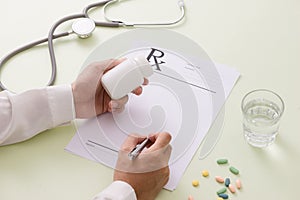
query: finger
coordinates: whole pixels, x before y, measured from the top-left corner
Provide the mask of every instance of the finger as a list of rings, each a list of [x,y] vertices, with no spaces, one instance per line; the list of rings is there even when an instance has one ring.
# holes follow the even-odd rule
[[[128,95],[125,96],[120,99],[115,100],[111,100],[108,105],[111,110],[118,109],[122,108],[128,101]]]
[[[144,81],[142,85],[148,85],[149,84],[149,80],[146,78],[144,78]]]
[[[108,111],[108,112],[113,113],[120,113],[125,109],[125,105],[118,105],[116,106],[112,103],[113,104],[109,104]]]
[[[171,140],[171,136],[170,134],[166,132],[161,132],[163,133],[157,133],[149,136],[150,141],[153,143],[147,150],[148,151],[155,151],[159,149],[163,148],[169,144]]]
[[[108,105],[108,112],[115,112],[120,113],[125,109],[125,105],[128,101],[128,95],[125,95],[127,96],[120,98],[122,99],[115,100],[111,100]]]
[[[127,103],[129,98],[128,99],[128,95],[127,95],[123,97],[122,98],[117,100],[113,100],[113,101],[118,103],[120,106],[120,107],[126,104]]]
[[[124,104],[123,106],[115,109],[110,109],[112,110],[108,112],[115,113],[120,113],[124,111],[125,107]]]
[[[140,86],[131,92],[136,95],[141,95],[143,90],[144,89]]]
[[[142,94],[143,90],[142,86],[140,86],[131,92],[134,93],[132,94],[138,95]],[[144,78],[144,82],[141,84],[144,85],[144,86],[149,84],[149,80],[146,78]]]
[[[132,135],[129,135],[123,143],[121,148],[123,151],[127,151],[130,152],[134,147],[135,149],[135,146],[143,141],[148,137],[144,136],[143,136],[135,134],[130,134]]]

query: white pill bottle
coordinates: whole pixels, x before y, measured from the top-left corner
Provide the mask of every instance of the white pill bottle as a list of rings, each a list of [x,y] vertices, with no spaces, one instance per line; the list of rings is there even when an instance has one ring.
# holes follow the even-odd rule
[[[143,56],[138,56],[134,58],[129,58],[124,61],[107,72],[103,75],[101,81],[104,88],[109,95],[113,99],[119,99],[125,96],[144,83],[144,78],[150,77],[153,73],[153,69],[147,59]]]

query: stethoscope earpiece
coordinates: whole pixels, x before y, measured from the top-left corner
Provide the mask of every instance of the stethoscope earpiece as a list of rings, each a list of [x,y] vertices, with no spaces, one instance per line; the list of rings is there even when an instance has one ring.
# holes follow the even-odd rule
[[[92,19],[88,18],[83,18],[79,19],[74,22],[73,21],[72,28],[73,32],[79,37],[85,39],[83,38],[88,38],[92,33],[95,29],[96,26],[94,21]]]

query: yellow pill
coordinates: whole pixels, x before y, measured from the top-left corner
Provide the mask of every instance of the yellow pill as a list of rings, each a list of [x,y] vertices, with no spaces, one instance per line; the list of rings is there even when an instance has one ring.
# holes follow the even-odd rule
[[[199,185],[199,181],[197,180],[193,180],[192,183],[193,186],[196,187]]]
[[[207,170],[203,170],[202,172],[202,176],[205,177],[209,176],[209,172]]]
[[[223,198],[219,197],[218,196],[217,200],[225,200]]]

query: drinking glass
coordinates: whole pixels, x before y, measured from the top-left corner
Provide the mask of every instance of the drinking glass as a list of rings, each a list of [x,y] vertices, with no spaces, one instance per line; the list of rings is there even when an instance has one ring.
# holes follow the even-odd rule
[[[241,105],[243,116],[243,128],[244,136],[247,142],[251,145],[255,147],[266,147],[274,142],[277,134],[278,134],[279,124],[284,111],[284,103],[282,99],[279,95],[272,91],[265,89],[257,89],[246,94],[243,99]]]

